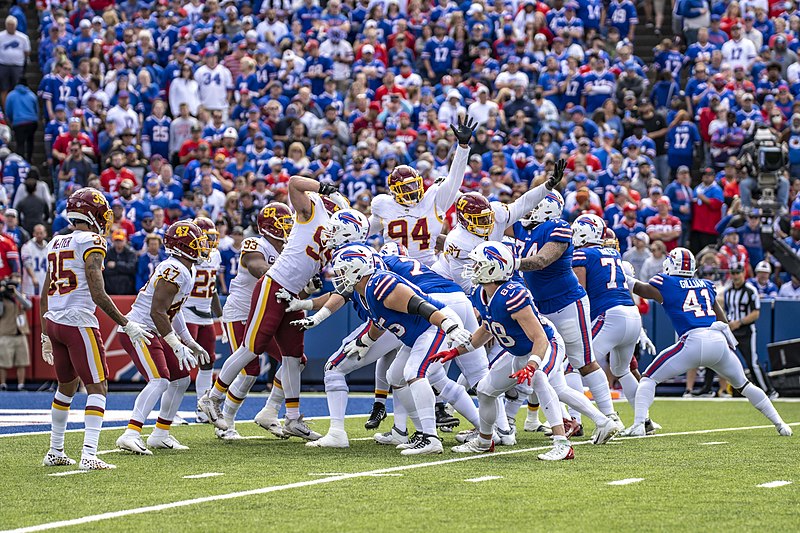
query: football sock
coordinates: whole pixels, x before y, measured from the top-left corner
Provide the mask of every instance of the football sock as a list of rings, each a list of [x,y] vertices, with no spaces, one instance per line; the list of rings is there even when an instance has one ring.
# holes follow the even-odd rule
[[[334,370],[325,373],[324,378],[326,398],[329,410],[330,418],[330,431],[337,430],[344,431],[344,422],[346,409],[348,398],[348,388],[345,376],[341,373]]]
[[[268,397],[265,407],[274,411],[276,417],[285,399],[285,394],[281,380],[283,375],[283,367],[281,366],[276,372],[273,381],[273,386]]]
[[[454,409],[476,427],[479,423],[478,409],[464,387],[449,379],[446,379],[441,390],[440,397],[452,405]]]
[[[775,425],[783,424],[784,422],[763,390],[753,384],[748,382],[742,390],[742,393],[754,407],[767,417]]]
[[[245,346],[240,346],[225,362],[219,372],[213,388],[211,388],[209,393],[210,397],[221,401],[224,397],[230,384],[233,382],[244,367],[257,356]]]
[[[579,392],[568,386],[564,386],[556,389],[557,396],[560,401],[565,403],[572,409],[583,415],[587,416],[597,424],[602,423],[606,420],[606,416],[601,413],[588,399],[584,394]]]
[[[565,380],[568,386],[581,394],[584,394],[583,381],[579,373],[577,372],[571,372],[566,374],[565,375]],[[568,409],[568,415],[564,418],[574,418],[579,424],[582,423],[581,414],[576,410],[572,409]]]
[[[131,419],[125,432],[125,436],[139,436],[144,423],[158,401],[162,396],[169,384],[169,380],[162,378],[151,379],[137,397],[135,401]]]
[[[495,423],[498,418],[498,409],[497,398],[492,397],[482,393],[478,392],[478,397],[479,423],[478,428],[481,434],[488,435],[492,435]]]
[[[166,436],[169,432],[170,427],[179,408],[184,395],[190,384],[191,378],[188,376],[169,382],[167,389],[162,396],[160,410],[155,429],[153,431],[153,436]]]
[[[58,391],[56,391],[51,407],[51,424],[50,445],[51,451],[59,452],[63,453],[64,447],[64,439],[69,413],[70,406],[73,398],[65,395]]]
[[[539,412],[540,406],[538,402],[538,397],[535,396],[535,394],[529,394],[527,402],[527,407],[526,420],[536,420],[537,422],[541,422],[539,418]]]
[[[506,395],[504,408],[505,414],[508,420],[513,420],[515,421],[524,400],[519,394],[516,398],[510,398]],[[537,408],[538,411],[538,405]]]
[[[412,396],[421,428],[417,426],[417,430],[429,435],[436,435],[436,430],[435,407],[436,398],[430,385],[427,378],[420,378],[409,385],[410,392]]]
[[[543,411],[547,420],[551,427],[563,424],[560,406],[555,392],[550,384],[546,375],[544,372],[535,372],[533,378],[533,386],[541,405]]]
[[[84,442],[82,451],[82,455],[95,456],[96,454],[102,426],[106,402],[106,396],[99,394],[89,394],[87,400],[85,410],[85,416],[84,420],[85,428]]]
[[[229,429],[234,427],[236,415],[244,400],[247,395],[256,381],[256,377],[240,373],[228,389],[226,400],[223,406],[223,418],[226,422]]]
[[[654,400],[655,396],[656,382],[652,379],[644,376],[639,383],[636,395],[634,425],[644,423],[648,415],[648,411]]]
[[[393,387],[393,396],[395,400],[395,427],[401,431],[408,431],[407,424],[407,420],[411,419],[417,430],[422,430],[419,426],[419,419],[417,415],[414,399],[409,386]],[[406,419],[400,418],[398,414],[398,408],[406,413]]]
[[[196,378],[195,382],[196,386],[196,393],[198,401],[212,386],[213,369],[204,370],[199,368]]]
[[[376,361],[375,374],[375,380],[374,401],[376,402],[385,404],[390,386],[387,379],[387,371],[392,359],[385,357],[381,357]]]
[[[298,419],[300,415],[299,406],[300,401],[299,399],[301,383],[301,361],[299,357],[284,357],[282,361],[283,372],[282,375],[282,382],[286,397],[285,401],[286,407],[286,419],[293,420]]]
[[[629,372],[617,378],[622,386],[624,396],[633,409],[635,409],[635,398],[639,383],[633,375]]]
[[[507,417],[505,413],[505,405],[504,398],[501,396],[496,398],[497,410],[496,420],[495,423],[498,430],[504,433],[508,434],[511,430],[510,424]]]
[[[607,378],[605,373],[602,369],[598,369],[583,377],[583,382],[587,385],[590,390],[599,410],[605,415],[614,414],[615,412],[612,401]]]

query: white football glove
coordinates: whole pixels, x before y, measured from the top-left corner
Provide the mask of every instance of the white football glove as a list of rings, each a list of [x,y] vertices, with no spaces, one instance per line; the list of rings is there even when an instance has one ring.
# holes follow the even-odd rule
[[[647,334],[646,330],[642,327],[641,329],[638,342],[639,344],[640,351],[651,354],[653,355],[657,353],[656,348]]]
[[[191,349],[182,343],[174,332],[171,332],[162,339],[170,346],[179,362],[179,368],[182,370],[189,370],[197,366],[197,360],[193,354]]]
[[[448,340],[451,346],[455,347],[468,344],[471,340],[471,333],[454,320],[448,317],[442,321],[441,328],[445,333]]]
[[[195,340],[191,339],[184,339],[184,345],[189,348],[199,364],[203,365],[207,365],[211,363],[211,357],[209,353],[200,345]]]
[[[48,335],[42,333],[41,335],[42,349],[42,353],[41,351],[42,358],[47,364],[52,366],[54,363],[52,348],[52,345]]]
[[[343,351],[347,357],[351,357],[355,356],[357,360],[361,360],[369,350],[369,348],[376,342],[370,337],[368,332],[365,332],[364,334],[352,340],[344,346]]]
[[[331,311],[327,308],[323,307],[312,316],[309,316],[302,319],[295,320],[290,322],[290,325],[300,328],[302,330],[306,330],[311,329],[317,326],[331,315]]]
[[[132,344],[135,345],[139,342],[143,342],[147,345],[150,345],[150,340],[154,335],[141,324],[129,320],[126,325],[122,327],[123,331],[127,334]]]
[[[276,292],[276,298],[287,303],[286,312],[294,312],[300,310],[311,310],[313,307],[313,303],[310,299],[302,300],[289,293],[286,289],[282,288]]]
[[[224,324],[222,324],[221,331],[220,341],[224,344],[228,344],[229,342],[228,334],[227,333],[227,329]]]

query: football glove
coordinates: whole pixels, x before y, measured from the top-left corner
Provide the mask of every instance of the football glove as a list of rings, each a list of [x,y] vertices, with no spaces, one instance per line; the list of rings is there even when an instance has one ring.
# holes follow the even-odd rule
[[[207,365],[211,363],[211,357],[209,353],[200,345],[195,340],[191,339],[184,339],[184,345],[191,350],[192,354],[199,364],[203,365]]]
[[[369,335],[368,331],[356,338],[345,345],[343,349],[346,357],[357,357],[357,360],[361,360],[365,356],[369,349],[375,342]]]
[[[220,341],[224,344],[228,344],[229,342],[229,338],[227,333],[227,329],[224,324],[222,324],[221,331]]]
[[[456,358],[459,354],[458,349],[456,348],[451,348],[451,349],[436,353],[431,358],[432,361],[437,361],[443,364]]]
[[[566,167],[566,160],[562,158],[556,162],[554,172],[548,178],[545,184],[548,190],[553,190],[561,181],[563,179],[564,171]]]
[[[141,341],[147,345],[150,345],[153,334],[149,331],[141,324],[129,320],[126,325],[122,327],[123,330],[127,335],[134,346]]]
[[[649,338],[645,329],[641,328],[638,342],[639,346],[641,352],[651,354],[653,355],[657,353],[655,347],[650,338]]]
[[[306,294],[310,296],[310,295],[314,294],[322,289],[323,285],[322,281],[319,275],[314,275],[309,281],[306,285],[303,290]]]
[[[52,366],[54,363],[52,348],[52,344],[50,340],[48,335],[41,333],[42,351],[42,358],[47,364]]]
[[[286,312],[292,312],[300,310],[310,310],[313,308],[313,304],[311,300],[302,300],[295,297],[282,287],[276,293],[276,297],[279,301],[283,301],[287,303]]]
[[[448,317],[443,320],[440,328],[445,331],[446,336],[451,346],[459,346],[469,344],[472,334],[455,321]]]
[[[518,385],[525,383],[529,386],[531,385],[533,377],[536,371],[536,368],[530,364],[529,364],[516,372],[512,373],[509,377],[516,380]]]
[[[467,116],[459,119],[458,127],[452,124],[450,126],[460,145],[469,145],[475,129],[477,128],[478,124],[472,117]]]
[[[197,360],[193,354],[191,349],[180,341],[174,331],[173,331],[162,338],[170,347],[178,360],[180,370],[189,370],[197,366]]]

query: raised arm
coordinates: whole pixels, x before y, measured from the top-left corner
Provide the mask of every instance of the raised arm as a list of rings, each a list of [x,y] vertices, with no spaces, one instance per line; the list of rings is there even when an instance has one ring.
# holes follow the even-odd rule
[[[562,181],[566,163],[566,159],[559,159],[556,164],[553,174],[550,175],[544,183],[528,191],[516,200],[507,206],[509,210],[509,217],[508,226],[512,225],[522,217],[536,207],[558,183]]]
[[[292,206],[296,211],[299,223],[306,222],[313,216],[313,205],[311,199],[306,193],[311,192],[328,195],[339,190],[332,185],[319,183],[318,181],[300,176],[292,176],[289,181],[288,186],[289,198]]]
[[[470,141],[474,131],[478,125],[476,121],[470,117],[459,118],[458,128],[451,124],[451,128],[458,140],[458,144],[455,153],[447,178],[441,183],[436,193],[436,208],[442,212],[447,211],[454,203],[462,183],[468,160],[470,149]]]
[[[569,243],[552,241],[547,243],[533,256],[522,259],[519,270],[522,271],[535,271],[545,268],[557,260],[569,247]]]

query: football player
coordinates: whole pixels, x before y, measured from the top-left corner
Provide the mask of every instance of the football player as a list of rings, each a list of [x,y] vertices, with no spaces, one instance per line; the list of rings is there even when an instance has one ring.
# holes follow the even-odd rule
[[[68,234],[55,236],[47,247],[47,268],[40,302],[42,357],[46,363],[54,366],[58,382],[51,409],[50,448],[43,460],[43,466],[73,465],[77,463],[64,453],[64,439],[70,406],[81,381],[85,385],[88,395],[84,412],[85,435],[79,466],[79,470],[99,470],[116,468],[96,456],[106,403],[108,373],[103,342],[95,312],[97,306],[124,330],[128,336],[145,345],[150,343],[151,334],[140,324],[123,316],[106,292],[102,272],[106,249],[106,237],[111,227],[113,215],[105,196],[98,190],[86,187],[75,192],[67,199],[66,216],[75,231]]]
[[[221,404],[230,385],[242,369],[260,353],[268,352],[273,338],[282,356],[281,380],[285,394],[286,418],[282,434],[297,436],[306,440],[316,440],[322,436],[311,430],[301,417],[299,409],[300,377],[304,345],[303,330],[289,323],[305,317],[301,311],[287,312],[286,303],[276,298],[277,292],[283,288],[293,295],[305,298],[307,286],[329,260],[329,252],[322,243],[322,231],[331,214],[350,205],[334,186],[299,176],[293,176],[288,183],[289,198],[296,213],[296,220],[283,251],[267,272],[256,284],[253,301],[248,316],[243,343],[226,361],[219,373],[213,388],[199,401],[199,405],[216,427],[224,431],[228,428],[221,411]],[[268,424],[274,426],[278,418]]]
[[[695,278],[696,262],[694,255],[687,249],[679,247],[671,251],[664,260],[662,273],[651,278],[648,283],[643,283],[630,276],[627,280],[636,294],[644,298],[652,299],[662,304],[679,337],[678,342],[660,353],[643,373],[636,394],[634,423],[622,434],[628,436],[642,436],[646,434],[645,423],[648,410],[654,401],[656,385],[693,368],[703,367],[710,368],[726,379],[735,390],[747,398],[750,403],[773,423],[781,436],[792,436],[792,429],[782,419],[763,390],[746,379],[741,363],[733,350],[737,343],[728,325],[725,313],[716,298],[716,291],[712,282]]]
[[[272,202],[260,209],[256,220],[259,236],[245,239],[242,243],[237,276],[232,280],[222,316],[232,352],[236,351],[243,342],[246,323],[255,286],[257,282],[275,262],[283,249],[292,229],[294,222],[290,208],[285,204],[278,202]],[[234,427],[236,414],[242,403],[252,387],[261,371],[259,358],[256,357],[246,365],[228,389],[223,409],[223,417],[227,425],[227,430],[216,429],[217,436],[224,439],[235,439],[239,436]],[[273,385],[265,410],[266,418],[260,412],[255,421],[274,435],[283,438],[282,426],[277,419],[278,411],[283,402],[283,393],[280,377],[281,369],[279,368],[274,378]],[[274,344],[269,351],[276,360],[280,358],[280,352]]]
[[[120,335],[120,342],[147,383],[135,400],[133,413],[126,430],[116,441],[117,448],[139,455],[153,455],[148,447],[182,450],[188,449],[169,433],[171,425],[191,380],[190,371],[199,363],[208,364],[211,358],[204,348],[193,339],[187,327],[182,310],[182,306],[195,286],[195,265],[207,260],[209,255],[206,235],[197,225],[188,221],[178,221],[169,226],[164,236],[164,243],[168,258],[157,265],[145,286],[138,293],[128,317],[145,325],[148,330],[159,335],[149,347],[127,335]],[[142,425],[160,397],[161,403],[156,426],[144,445],[141,436]]]
[[[418,430],[410,442],[398,445],[404,455],[437,454],[442,452],[442,444],[436,435],[435,412],[435,397],[431,384],[443,383],[447,379],[443,366],[429,359],[447,342],[457,346],[468,342],[470,333],[463,328],[457,316],[443,304],[435,300],[397,274],[376,267],[377,262],[373,250],[363,245],[352,245],[339,250],[333,259],[334,284],[338,292],[353,292],[354,297],[361,298],[372,322],[369,327],[344,347],[344,356],[360,358],[366,355],[372,345],[387,331],[399,338],[403,345],[389,368],[388,375],[396,401],[400,401]]]
[[[200,364],[196,376],[196,392],[198,400],[212,385],[213,364],[215,360],[216,332],[214,325],[214,316],[222,317],[222,309],[216,289],[217,272],[220,268],[221,260],[220,254],[217,248],[219,241],[219,234],[213,221],[206,217],[197,217],[192,222],[203,231],[207,239],[207,245],[210,252],[205,260],[196,266],[196,275],[195,284],[184,306],[184,315],[188,329],[191,335],[206,351],[209,355],[211,360],[207,363]],[[197,408],[197,421],[202,422],[208,422],[204,414]]]

